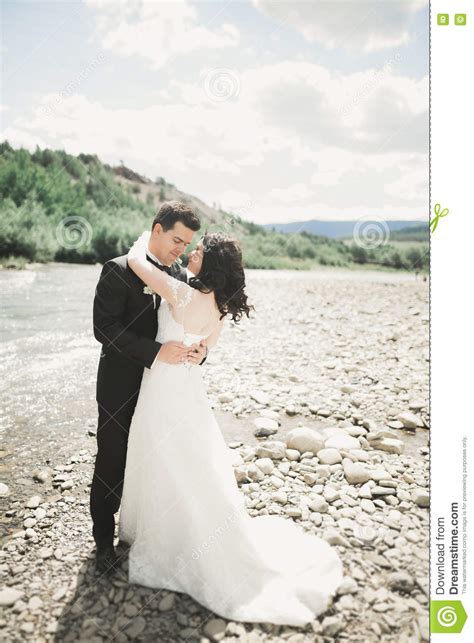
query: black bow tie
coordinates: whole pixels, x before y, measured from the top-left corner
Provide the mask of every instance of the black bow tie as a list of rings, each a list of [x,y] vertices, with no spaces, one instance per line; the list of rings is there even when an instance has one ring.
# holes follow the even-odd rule
[[[161,270],[165,272],[170,275],[171,273],[171,267],[160,264],[159,264],[153,259],[150,256],[146,255],[148,261],[149,261],[155,266]]]

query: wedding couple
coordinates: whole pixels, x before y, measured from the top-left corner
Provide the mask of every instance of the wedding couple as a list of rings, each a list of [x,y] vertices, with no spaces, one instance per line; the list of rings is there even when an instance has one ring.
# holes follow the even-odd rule
[[[130,545],[128,582],[154,588],[163,588],[187,594],[219,616],[237,621],[260,622],[301,626],[307,624],[327,608],[342,579],[342,564],[335,549],[322,539],[306,532],[289,518],[272,515],[249,516],[235,477],[230,453],[212,411],[201,374],[208,351],[215,345],[227,316],[236,322],[249,313],[241,252],[236,241],[220,234],[205,234],[188,257],[188,274],[177,261],[201,226],[198,218],[192,209],[179,201],[164,202],[153,221],[151,233],[143,233],[126,255],[105,262],[97,287],[94,303],[94,335],[102,345],[97,382],[98,421],[97,440],[98,448],[90,499],[98,572],[113,570],[117,557],[114,547],[115,513],[120,509],[118,541]]]

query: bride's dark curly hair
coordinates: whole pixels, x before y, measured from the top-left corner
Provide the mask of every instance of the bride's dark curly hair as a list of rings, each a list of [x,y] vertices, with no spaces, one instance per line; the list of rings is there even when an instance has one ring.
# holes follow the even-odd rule
[[[248,318],[252,305],[247,305],[247,296],[244,291],[245,285],[245,275],[243,267],[241,248],[236,240],[219,232],[205,234],[201,241],[203,245],[203,257],[201,269],[197,275],[189,280],[189,285],[203,292],[214,292],[216,303],[221,314],[220,320],[227,315],[231,316],[234,322],[238,323],[245,313]]]

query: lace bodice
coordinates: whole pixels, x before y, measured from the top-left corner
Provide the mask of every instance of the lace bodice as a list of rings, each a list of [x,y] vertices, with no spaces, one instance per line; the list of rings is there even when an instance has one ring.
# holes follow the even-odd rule
[[[168,303],[165,299],[162,299],[158,310],[158,330],[156,338],[156,341],[163,343],[170,341],[181,341],[186,345],[190,345],[194,343],[198,343],[207,336],[187,332],[183,324],[179,323],[174,317]]]
[[[179,341],[189,346],[206,338],[208,349],[215,345],[222,328],[223,321],[218,316],[219,312],[215,303],[214,297],[209,294],[204,294],[182,281],[176,279],[167,274],[157,270],[159,278],[156,283],[158,292],[161,296],[161,303],[158,310],[158,332],[156,338],[161,344],[170,341]]]

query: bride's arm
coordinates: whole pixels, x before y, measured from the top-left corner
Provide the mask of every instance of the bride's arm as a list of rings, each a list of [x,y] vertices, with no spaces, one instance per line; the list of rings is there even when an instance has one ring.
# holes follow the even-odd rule
[[[184,306],[191,298],[194,289],[189,286],[185,283],[172,277],[152,264],[146,257],[147,244],[150,236],[150,232],[144,232],[134,244],[129,251],[127,256],[128,264],[138,277],[151,289],[174,306]]]
[[[218,322],[216,327],[210,335],[208,336],[207,341],[207,346],[209,350],[215,346],[217,342],[221,332],[224,325],[225,317],[223,319]]]

